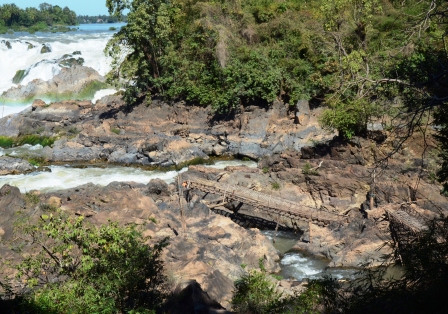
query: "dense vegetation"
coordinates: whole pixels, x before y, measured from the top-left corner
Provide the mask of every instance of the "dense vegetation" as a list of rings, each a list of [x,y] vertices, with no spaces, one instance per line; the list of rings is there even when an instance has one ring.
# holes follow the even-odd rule
[[[386,85],[393,82],[397,73],[397,62],[412,55],[418,50],[416,44],[419,40],[441,45],[443,32],[436,26],[427,29],[419,36],[407,32],[408,28],[419,19],[418,15],[426,10],[428,5],[427,1],[345,0],[332,1],[326,0],[306,1],[302,0],[224,1],[149,1],[137,0],[129,2],[118,0],[107,0],[110,13],[120,16],[124,9],[129,9],[129,23],[115,37],[106,48],[107,53],[115,58],[110,78],[125,85],[127,89],[127,99],[131,102],[142,93],[159,94],[172,99],[181,98],[200,105],[211,105],[218,111],[227,112],[241,105],[261,101],[267,103],[279,98],[292,105],[301,98],[313,100],[316,104],[326,104],[330,109],[321,120],[326,127],[339,129],[346,136],[364,131],[369,118],[380,116],[388,110],[386,104],[397,95],[396,87]]]
[[[167,244],[167,238],[152,246],[147,243],[148,238],[143,237],[140,229],[133,225],[121,226],[117,223],[110,222],[99,227],[94,226],[86,222],[83,216],[69,216],[61,210],[47,204],[41,204],[40,207],[43,212],[37,223],[31,223],[25,214],[18,213],[18,219],[15,225],[19,236],[10,245],[15,252],[21,253],[24,248],[22,261],[17,264],[4,264],[3,267],[14,267],[17,271],[15,278],[26,284],[22,292],[16,295],[10,303],[10,312],[31,313],[142,313],[151,313],[162,305],[167,293],[165,286],[166,281],[160,256],[162,250]],[[13,295],[10,280],[0,282],[0,298]],[[39,202],[38,198],[32,194],[26,194],[29,202]],[[4,301],[2,305],[3,310],[8,303]]]
[[[28,7],[24,9],[19,8],[15,3],[0,5],[0,33],[4,33],[11,29],[15,31],[27,30],[31,32],[47,30],[50,26],[73,25],[77,25],[76,17],[76,13],[67,7],[62,8],[58,5],[54,6],[47,3],[43,3],[39,5],[39,8]]]
[[[216,1],[178,0],[133,1],[107,0],[109,12],[118,17],[128,9],[128,24],[117,33],[105,48],[106,53],[113,58],[112,69],[108,76],[109,81],[126,88],[125,99],[130,104],[158,95],[170,100],[182,99],[196,105],[211,106],[219,113],[228,113],[248,104],[268,105],[277,99],[293,106],[300,99],[310,100],[312,105],[326,107],[320,118],[320,123],[326,129],[337,130],[342,137],[349,138],[355,135],[366,135],[369,122],[380,122],[404,140],[418,127],[435,123],[441,126],[439,139],[444,150],[448,150],[444,103],[448,99],[446,76],[448,62],[445,43],[447,2],[439,0],[424,1],[370,0],[250,0],[246,1],[230,0]],[[442,182],[448,177],[448,170],[440,172]]]

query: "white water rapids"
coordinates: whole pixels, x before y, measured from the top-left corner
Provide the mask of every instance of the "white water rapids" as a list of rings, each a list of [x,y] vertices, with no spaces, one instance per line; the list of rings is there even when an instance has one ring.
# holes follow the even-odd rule
[[[78,30],[65,33],[39,33],[34,34],[20,33],[0,35],[0,69],[2,74],[0,77],[0,95],[7,90],[18,85],[13,83],[13,78],[18,70],[25,70],[27,73],[19,85],[25,85],[35,79],[50,80],[61,71],[61,66],[55,61],[66,55],[70,55],[76,52],[82,53],[73,57],[79,57],[84,59],[84,65],[94,69],[104,76],[110,69],[110,60],[105,56],[103,51],[108,41],[112,36],[115,31],[108,30],[112,26],[118,29],[124,24],[100,24],[80,25]],[[3,103],[0,99],[0,118],[10,114],[18,113],[31,105],[32,100],[25,103],[21,102],[13,103]],[[97,92],[92,101],[95,101],[103,96],[117,92],[114,90],[109,89]],[[51,48],[51,52],[41,54],[41,49],[44,44]],[[39,97],[46,101],[52,100],[44,97]],[[9,42],[10,50],[6,43],[6,42]]]
[[[39,190],[44,192],[48,192],[63,189],[71,188],[91,182],[103,186],[115,181],[131,181],[146,184],[152,179],[159,178],[169,183],[173,182],[178,172],[176,171],[157,171],[143,170],[139,168],[119,166],[97,167],[76,168],[65,166],[50,166],[51,172],[35,172],[28,174],[0,176],[0,186],[7,184],[18,187],[22,193],[32,190]],[[245,161],[232,160],[228,161],[219,161],[209,167],[221,169],[231,165],[246,165],[250,167],[256,167],[256,163]],[[186,167],[179,172],[187,171]]]

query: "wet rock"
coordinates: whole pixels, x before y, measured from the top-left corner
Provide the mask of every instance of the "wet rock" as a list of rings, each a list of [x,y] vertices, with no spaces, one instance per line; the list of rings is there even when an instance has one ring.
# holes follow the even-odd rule
[[[52,151],[51,161],[73,161],[84,161],[88,160],[92,161],[100,159],[104,156],[104,149],[98,146],[86,147],[78,143],[65,140],[57,140],[54,144]]]
[[[21,83],[24,78],[28,73],[28,71],[24,70],[17,70],[12,80],[14,84],[18,84]]]
[[[23,173],[29,172],[35,170],[35,167],[32,165],[27,161],[23,159],[18,158],[14,158],[6,156],[2,156],[1,158],[0,156],[0,175],[18,174]]]
[[[49,44],[43,44],[40,51],[41,54],[50,53],[52,50],[51,45]]]
[[[5,45],[7,48],[8,49],[12,49],[11,43],[8,41],[2,40],[1,43]]]
[[[62,67],[71,67],[75,65],[77,65],[82,66],[84,63],[84,59],[82,58],[76,58],[70,57],[72,58],[65,58],[59,61],[58,64]]]
[[[44,81],[40,79],[36,79],[23,86],[13,87],[2,94],[2,97],[13,100],[17,100],[49,94],[75,94],[80,93],[87,85],[96,81],[100,82],[104,82],[105,78],[98,74],[98,72],[91,68],[78,65],[74,65],[69,68],[63,68],[58,74],[48,81]]]

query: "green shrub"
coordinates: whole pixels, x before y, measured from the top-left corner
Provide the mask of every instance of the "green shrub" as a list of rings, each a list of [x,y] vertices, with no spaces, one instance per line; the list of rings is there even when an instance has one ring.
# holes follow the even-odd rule
[[[277,190],[279,190],[281,186],[280,186],[279,182],[275,181],[274,180],[271,184],[272,189]]]
[[[10,137],[2,136],[0,136],[0,147],[5,148],[10,148],[14,146],[14,139]]]
[[[110,130],[112,130],[110,131],[118,135],[120,134],[120,129],[112,127]]]
[[[121,226],[114,222],[98,227],[88,224],[82,216],[72,217],[57,209],[43,212],[38,223],[33,225],[26,221],[17,228],[31,252],[16,267],[18,271],[17,277],[25,283],[31,293],[25,295],[23,305],[27,312],[42,313],[147,313],[160,307],[166,295],[164,285],[163,264],[160,260],[161,251],[167,244],[167,238],[150,247],[145,243],[148,239],[144,237],[136,225]]]
[[[251,270],[235,282],[235,291],[231,301],[232,305],[232,310],[238,313],[255,313],[260,314],[283,313],[285,310],[285,303],[282,299],[282,293],[278,292],[272,278],[271,280],[263,265],[262,261],[260,261],[260,270]]]
[[[319,175],[317,169],[313,169],[312,165],[310,163],[306,162],[304,166],[303,165],[302,173],[308,175]]]
[[[36,135],[24,135],[14,140],[14,144],[15,146],[19,146],[27,144],[32,145],[36,145],[40,144],[44,147],[53,145],[55,140],[53,137],[49,137]]]
[[[291,296],[285,295],[278,291],[275,282],[277,279],[267,273],[263,265],[262,261],[260,261],[260,270],[251,270],[235,282],[235,289],[232,301],[232,309],[237,313],[253,313],[262,314],[266,313],[273,314],[281,313],[302,314],[317,314],[322,312],[324,300],[323,295],[330,295],[327,291],[334,291],[335,281],[331,279],[310,282],[305,290],[300,293]]]
[[[40,199],[38,195],[34,193],[26,192],[25,195],[25,200],[30,203],[35,205],[39,203],[40,201]]]

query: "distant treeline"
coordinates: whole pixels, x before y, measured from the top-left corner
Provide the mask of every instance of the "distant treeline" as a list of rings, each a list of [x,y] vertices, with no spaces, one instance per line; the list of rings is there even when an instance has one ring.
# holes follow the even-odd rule
[[[67,7],[62,8],[57,5],[54,6],[47,3],[43,3],[38,6],[38,8],[28,7],[26,9],[22,9],[13,3],[11,4],[5,4],[0,7],[0,28],[11,28],[15,30],[23,28],[31,28],[34,26],[39,30],[46,27],[56,25],[77,25],[76,13]]]
[[[79,24],[100,23],[114,23],[122,21],[123,22],[127,22],[127,16],[122,16],[120,20],[117,16],[98,15],[96,16],[78,15],[77,18],[77,23]]]

